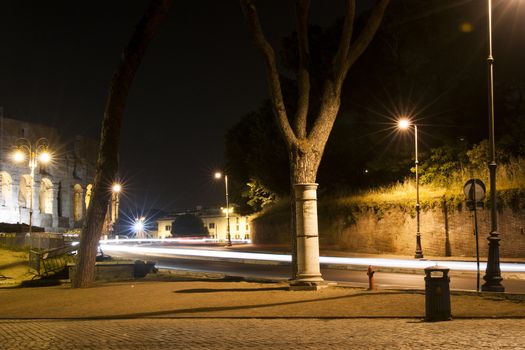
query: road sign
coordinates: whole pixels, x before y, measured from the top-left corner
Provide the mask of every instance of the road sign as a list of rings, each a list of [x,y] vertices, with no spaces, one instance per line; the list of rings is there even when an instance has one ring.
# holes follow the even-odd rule
[[[468,200],[472,201],[479,202],[483,200],[485,196],[486,190],[485,184],[479,179],[470,179],[465,183],[464,188],[464,193]]]
[[[476,207],[483,202],[481,202],[485,196],[486,190],[485,184],[479,179],[469,179],[464,186],[464,193],[467,198],[467,205],[472,212],[473,210],[475,241],[476,239],[476,251],[477,273],[477,291],[480,291],[480,269],[479,246],[478,223]]]

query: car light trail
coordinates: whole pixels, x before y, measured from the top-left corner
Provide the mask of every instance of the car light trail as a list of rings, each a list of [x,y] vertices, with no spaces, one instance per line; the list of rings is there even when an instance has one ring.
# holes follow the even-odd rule
[[[290,255],[278,254],[254,253],[249,253],[229,251],[193,249],[172,248],[150,247],[142,247],[123,245],[100,244],[101,250],[106,251],[125,252],[130,253],[158,255],[188,256],[199,257],[206,257],[230,259],[272,261],[291,262],[291,258]]]
[[[109,244],[111,241],[102,241],[100,246],[103,251],[108,252],[112,251],[150,255],[204,257],[224,259],[254,260],[263,261],[284,262],[288,263],[291,262],[291,256],[286,254],[254,253],[241,252],[218,250],[148,247],[132,246],[122,244],[122,239],[119,244]],[[469,271],[476,271],[476,262],[454,261],[430,260],[385,259],[383,258],[361,258],[339,257],[320,257],[320,264],[368,266],[369,265],[378,267],[405,268],[423,269],[430,266],[437,265],[449,268],[452,270]],[[501,272],[525,272],[525,264],[521,263],[501,263]],[[487,263],[480,263],[480,269],[485,269]],[[125,240],[126,243],[133,240]],[[136,240],[143,242],[148,240]]]
[[[116,239],[101,240],[102,244],[111,243],[129,243],[133,242],[138,243],[200,243],[198,244],[207,243],[225,243],[216,239],[204,238],[196,238],[189,237],[185,238],[169,238],[165,239],[153,238],[148,238]],[[238,244],[250,244],[252,243],[250,239],[232,239],[232,242]]]

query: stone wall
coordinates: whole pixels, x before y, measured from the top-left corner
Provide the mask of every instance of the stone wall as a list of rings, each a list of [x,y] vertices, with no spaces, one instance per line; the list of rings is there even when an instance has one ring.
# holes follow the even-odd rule
[[[321,205],[319,212],[319,222],[320,242],[322,248],[333,248],[351,252],[413,255],[415,251],[415,243],[416,221],[414,212],[400,207],[394,207],[378,213],[372,209],[353,211],[350,216],[345,210],[337,214],[326,212]],[[421,211],[421,239],[424,256],[475,256],[474,220],[471,212],[467,210],[452,210],[444,205],[439,205],[432,209]],[[500,257],[519,257],[525,257],[525,212],[504,208],[498,213],[498,229],[501,239]],[[258,218],[252,222],[253,240],[258,243],[289,243],[288,233],[290,229],[289,216],[283,212],[277,215],[269,215]],[[490,209],[478,209],[478,225],[480,256],[487,256],[487,238],[490,231]]]

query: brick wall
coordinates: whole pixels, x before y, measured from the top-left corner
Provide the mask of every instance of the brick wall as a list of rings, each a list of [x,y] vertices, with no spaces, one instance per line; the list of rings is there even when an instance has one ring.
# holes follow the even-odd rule
[[[379,214],[371,209],[352,213],[352,218],[348,219],[348,212],[334,213],[324,213],[321,206],[319,216],[320,247],[341,249],[347,251],[366,253],[381,253],[407,255],[413,255],[415,250],[416,219],[413,213],[398,207],[389,209]],[[471,212],[467,210],[451,210],[442,204],[432,209],[421,211],[421,239],[424,256],[475,256],[474,220]],[[498,229],[501,239],[500,257],[525,257],[525,212],[505,208],[498,212]],[[281,213],[256,219],[252,222],[253,240],[257,243],[289,243],[290,217]],[[481,256],[487,256],[487,238],[490,231],[490,209],[478,209],[478,227],[480,251]]]

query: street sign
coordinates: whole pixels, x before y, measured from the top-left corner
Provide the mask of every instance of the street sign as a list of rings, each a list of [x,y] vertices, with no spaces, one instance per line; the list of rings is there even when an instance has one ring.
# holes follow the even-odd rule
[[[485,196],[486,190],[485,184],[481,180],[477,179],[470,179],[465,183],[464,188],[464,193],[467,198],[467,205],[472,212],[473,210],[474,226],[474,231],[476,243],[476,251],[477,273],[477,291],[480,291],[480,269],[479,246],[478,221],[477,216],[477,206],[483,202],[481,202]]]
[[[467,198],[467,200],[472,201],[479,202],[483,200],[485,196],[486,190],[485,184],[479,179],[470,179],[465,183],[464,188],[464,193]]]

